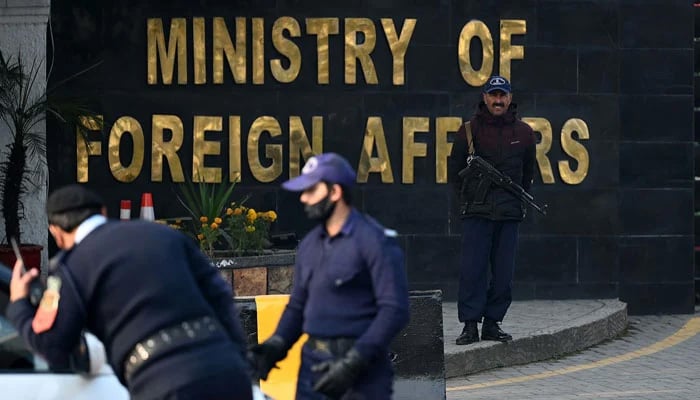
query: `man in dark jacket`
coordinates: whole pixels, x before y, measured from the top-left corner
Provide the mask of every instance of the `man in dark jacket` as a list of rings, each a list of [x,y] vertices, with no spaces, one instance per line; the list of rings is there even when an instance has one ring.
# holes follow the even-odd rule
[[[478,155],[528,191],[532,184],[535,160],[535,141],[532,129],[516,117],[516,105],[512,103],[511,84],[502,76],[491,76],[483,89],[482,100],[474,117],[460,128],[454,142],[449,162],[449,179],[458,193],[463,227],[462,236],[458,308],[458,320],[464,323],[464,329],[455,344],[462,345],[478,342],[479,338],[477,322],[482,322],[481,340],[509,341],[513,338],[499,327],[511,303],[511,290],[518,236],[518,226],[525,216],[524,205],[515,196],[503,189],[495,186],[478,173],[469,170],[460,177],[458,173],[467,167],[467,159],[470,154]]]
[[[54,191],[47,200],[49,230],[62,252],[52,260],[53,268],[39,307],[35,310],[28,298],[28,285],[37,275],[34,270],[24,273],[19,260],[13,271],[7,315],[31,348],[46,358],[53,369],[68,368],[70,352],[78,345],[83,328],[93,332],[105,345],[109,362],[119,380],[127,387],[133,399],[251,399],[251,383],[245,361],[245,340],[232,297],[232,291],[191,240],[171,228],[151,222],[134,221],[127,222],[107,221],[104,205],[98,195],[81,185],[70,185]]]

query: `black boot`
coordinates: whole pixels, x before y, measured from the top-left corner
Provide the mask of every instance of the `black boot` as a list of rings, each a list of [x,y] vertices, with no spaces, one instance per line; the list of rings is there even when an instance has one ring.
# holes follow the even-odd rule
[[[483,322],[482,327],[481,339],[484,340],[504,342],[510,341],[512,340],[512,336],[501,329],[499,325],[496,321],[484,318]]]
[[[456,345],[465,345],[477,342],[479,341],[479,337],[477,325],[477,321],[466,321],[463,330],[456,340]]]

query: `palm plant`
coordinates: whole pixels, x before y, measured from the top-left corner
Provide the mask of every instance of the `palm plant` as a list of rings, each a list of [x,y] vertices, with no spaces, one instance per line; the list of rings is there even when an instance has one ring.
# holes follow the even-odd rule
[[[26,73],[23,69],[22,58],[5,58],[0,51],[0,112],[0,118],[8,127],[11,138],[2,154],[0,165],[0,196],[2,200],[2,212],[5,223],[5,234],[6,240],[11,237],[21,239],[20,230],[20,220],[25,216],[22,200],[30,185],[39,182],[42,173],[41,162],[30,162],[28,167],[28,161],[44,160],[45,142],[40,133],[36,132],[37,125],[45,119],[46,99],[45,92],[34,93],[41,64],[33,61]]]
[[[98,121],[94,114],[76,102],[67,100],[60,100],[48,89],[44,87],[39,79],[43,63],[35,58],[27,65],[21,55],[16,57],[6,56],[0,50],[0,118],[9,129],[10,140],[0,155],[0,194],[2,206],[2,213],[5,223],[5,242],[14,236],[21,243],[21,221],[24,217],[23,197],[32,187],[38,187],[45,181],[46,151],[46,141],[40,125],[48,115],[54,116],[58,121],[74,125],[86,136],[88,132],[80,121],[82,116]]]

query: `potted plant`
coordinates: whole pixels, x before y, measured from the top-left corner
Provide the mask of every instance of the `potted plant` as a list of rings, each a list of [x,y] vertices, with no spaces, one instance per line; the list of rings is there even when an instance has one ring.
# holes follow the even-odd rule
[[[0,50],[0,119],[6,126],[10,136],[9,141],[0,154],[0,199],[5,227],[5,234],[0,249],[0,261],[11,266],[14,262],[14,254],[7,244],[10,238],[14,237],[20,244],[20,249],[27,267],[39,267],[42,246],[22,243],[22,235],[21,222],[24,217],[24,197],[32,187],[40,186],[45,180],[46,152],[45,135],[41,130],[40,124],[45,121],[47,115],[52,115],[62,122],[74,124],[80,129],[84,125],[76,122],[83,116],[98,121],[95,116],[77,103],[56,100],[49,89],[45,89],[38,78],[41,71],[42,62],[35,59],[29,64],[20,56],[5,56]]]

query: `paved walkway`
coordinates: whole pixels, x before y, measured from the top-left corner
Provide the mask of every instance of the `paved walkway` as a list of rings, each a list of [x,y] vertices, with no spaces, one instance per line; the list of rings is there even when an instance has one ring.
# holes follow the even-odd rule
[[[569,356],[525,365],[491,370],[447,380],[447,399],[452,400],[476,399],[481,400],[522,400],[526,399],[547,400],[577,400],[600,399],[631,400],[696,400],[700,397],[700,315],[697,308],[694,315],[633,316],[629,318],[629,327],[623,335]]]
[[[443,302],[443,320],[445,363],[445,376],[448,378],[464,376],[492,368],[529,363],[569,354],[588,348],[606,340],[616,337],[624,332],[628,325],[626,304],[615,299],[604,299],[600,300],[538,300],[513,302],[501,327],[513,336],[513,341],[506,343],[484,341],[464,346],[457,346],[454,341],[461,332],[463,326],[457,319],[457,308],[455,302]]]

